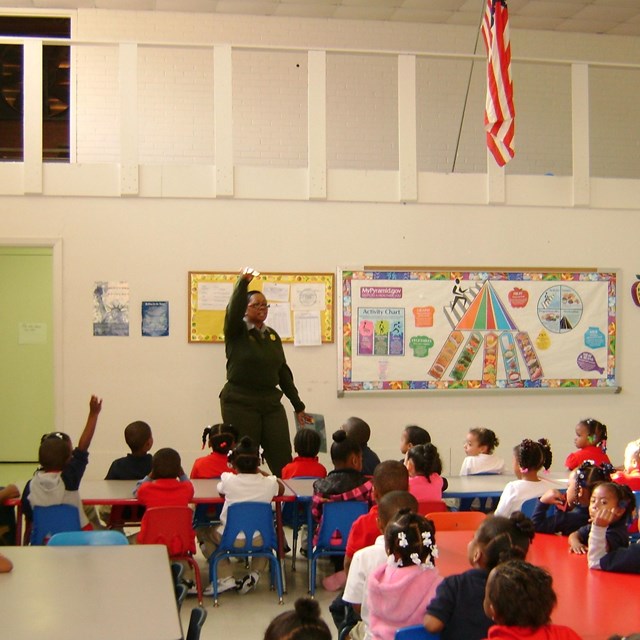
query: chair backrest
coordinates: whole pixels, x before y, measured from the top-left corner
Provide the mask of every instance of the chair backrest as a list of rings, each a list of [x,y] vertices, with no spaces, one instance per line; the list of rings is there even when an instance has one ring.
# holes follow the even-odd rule
[[[188,592],[188,586],[184,583],[179,583],[174,585],[176,600],[176,604],[179,611],[186,597]]]
[[[395,634],[395,640],[438,640],[441,634],[428,632],[422,625],[414,625],[412,626],[404,627],[397,630]]]
[[[425,516],[430,513],[439,512],[444,512],[448,510],[448,508],[445,502],[441,500],[434,501],[422,501],[418,502],[418,514]]]
[[[100,530],[96,531],[75,531],[63,532],[55,534],[51,537],[48,543],[49,546],[96,546],[104,545],[108,546],[119,545],[128,545],[128,541],[126,536],[122,532],[113,530]]]
[[[199,640],[202,628],[207,617],[207,611],[202,607],[194,607],[191,612],[189,624],[186,636],[186,640]]]
[[[327,502],[323,504],[322,517],[318,534],[318,539],[316,547],[319,549],[330,549],[335,551],[346,549],[346,545],[349,532],[354,522],[358,517],[367,513],[369,509],[368,503],[361,501],[355,501],[345,501]]]
[[[195,538],[195,533],[192,526],[193,512],[188,506],[147,507],[141,525],[141,530],[138,536],[138,543],[145,544],[164,544],[167,548],[171,557],[196,553]]]
[[[520,508],[520,511],[527,517],[531,518],[536,507],[538,502],[538,498],[532,498],[525,501]]]
[[[230,505],[227,510],[226,522],[219,549],[233,549],[238,552],[253,550],[254,551],[277,548],[277,540],[271,503],[257,502],[241,502]],[[236,540],[240,534],[244,534],[245,541],[243,549],[242,542]],[[262,541],[259,545],[254,543],[254,537],[259,535]]]
[[[427,514],[427,518],[433,521],[437,532],[442,531],[464,530],[475,531],[482,521],[487,517],[485,513],[473,511],[471,512],[435,512]]]
[[[77,506],[66,504],[59,505],[45,506],[37,506],[33,508],[33,521],[31,533],[31,545],[38,545],[46,544],[46,542],[53,534],[65,531],[81,531],[79,512]]]

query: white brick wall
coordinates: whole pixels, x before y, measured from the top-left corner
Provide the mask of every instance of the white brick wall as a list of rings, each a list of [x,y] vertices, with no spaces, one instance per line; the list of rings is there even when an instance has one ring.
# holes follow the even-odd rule
[[[362,49],[381,51],[431,51],[472,53],[475,43],[475,29],[441,25],[148,12],[78,10],[76,37],[154,43],[160,42]],[[211,49],[139,47],[139,146],[141,163],[215,163],[213,119],[214,108],[212,58]],[[307,162],[307,60],[304,51],[233,50],[233,115],[234,163],[278,167],[305,167]],[[398,169],[397,63],[395,55],[329,53],[327,57],[327,168]],[[476,61],[470,77],[471,61],[417,58],[417,146],[419,171],[481,173],[486,167],[483,120],[485,82],[483,61]],[[571,110],[570,67],[521,63],[513,61],[516,106],[516,158],[506,168],[511,174],[571,174]],[[590,107],[593,175],[608,177],[640,177],[640,127],[634,113],[640,97],[639,71],[600,69],[591,72]],[[117,48],[77,48],[77,158],[79,162],[113,162],[118,160],[119,130],[119,102],[117,96]],[[512,32],[513,58],[531,56],[620,62],[637,60],[640,53],[639,39],[540,32]],[[469,94],[463,116],[468,82]]]

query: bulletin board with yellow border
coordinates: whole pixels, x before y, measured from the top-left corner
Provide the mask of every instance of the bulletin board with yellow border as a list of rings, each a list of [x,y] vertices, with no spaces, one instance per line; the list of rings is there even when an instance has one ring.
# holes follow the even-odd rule
[[[284,312],[286,318],[288,304],[290,317],[291,335],[287,336],[278,331],[283,342],[294,343],[296,327],[308,326],[312,322],[314,327],[319,313],[320,335],[322,344],[334,342],[334,295],[335,278],[333,273],[262,273],[252,279],[249,289],[263,292],[270,306],[270,313],[275,318],[276,309],[281,318]],[[238,272],[224,272],[190,271],[188,275],[188,297],[189,301],[188,318],[188,342],[193,343],[224,343],[224,322],[226,306],[239,276]],[[276,329],[269,321],[268,315],[266,324]]]

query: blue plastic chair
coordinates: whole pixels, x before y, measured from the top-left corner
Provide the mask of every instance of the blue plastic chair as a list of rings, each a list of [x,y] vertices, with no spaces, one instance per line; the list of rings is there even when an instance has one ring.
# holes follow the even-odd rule
[[[332,502],[323,502],[323,509],[317,541],[311,553],[309,574],[309,592],[312,598],[315,592],[317,561],[320,557],[344,555],[350,530],[355,520],[368,512],[369,506],[367,502],[361,501],[340,501]]]
[[[209,559],[210,569],[210,577],[213,589],[214,606],[218,606],[217,567],[221,558],[240,557],[247,559],[254,557],[265,557],[269,559],[271,584],[276,586],[280,605],[283,603],[283,585],[282,570],[277,553],[278,545],[271,503],[255,502],[243,502],[234,504],[228,506],[226,523],[219,546]],[[260,544],[253,542],[256,536],[260,536],[261,540]],[[237,540],[241,532],[245,536],[244,540]]]
[[[50,546],[103,546],[128,545],[128,539],[122,532],[114,530],[98,530],[96,531],[72,531],[57,533],[52,536],[47,544]]]
[[[81,531],[79,512],[77,506],[66,504],[59,505],[45,506],[37,506],[33,508],[33,519],[30,540],[31,545],[41,545],[46,544],[48,539],[54,534],[67,531]]]
[[[538,498],[532,498],[525,501],[519,509],[523,514],[529,518],[531,518],[536,507],[538,502]]]
[[[282,512],[283,524],[291,526],[293,532],[292,547],[292,571],[296,571],[297,547],[300,528],[305,524],[312,525],[311,512],[311,497],[305,498],[296,497],[295,501],[283,503]],[[298,476],[291,479],[300,480],[318,480],[319,476]],[[308,536],[311,541],[311,527],[309,526]]]
[[[191,612],[189,624],[185,640],[199,640],[202,628],[207,617],[207,611],[202,607],[194,607]]]
[[[395,634],[395,640],[438,640],[441,634],[428,632],[422,625],[411,625],[413,626],[404,627],[397,630]]]

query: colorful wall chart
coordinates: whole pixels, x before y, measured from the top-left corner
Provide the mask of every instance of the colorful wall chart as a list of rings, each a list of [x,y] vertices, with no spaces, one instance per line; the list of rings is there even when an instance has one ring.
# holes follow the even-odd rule
[[[615,361],[616,335],[616,272],[580,271],[449,271],[364,269],[341,271],[342,303],[341,315],[342,333],[340,352],[342,392],[449,389],[590,388],[617,388]]]

